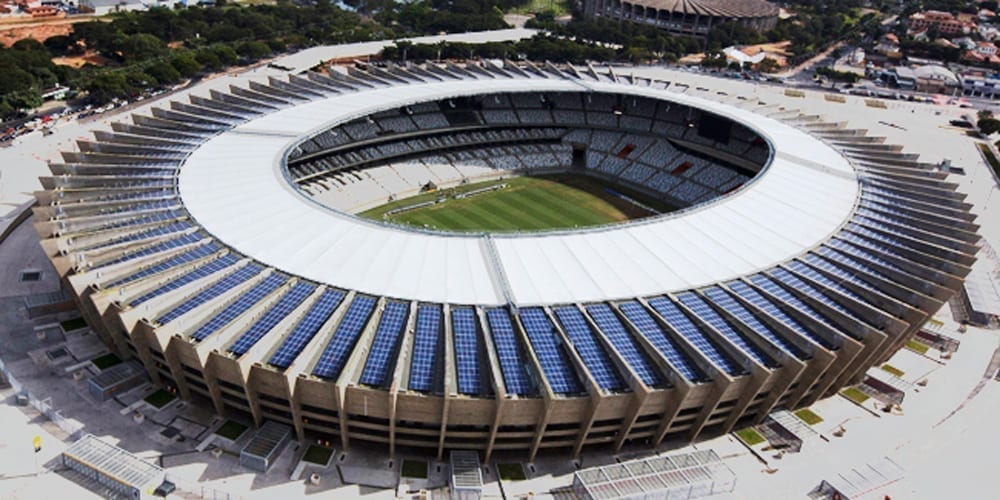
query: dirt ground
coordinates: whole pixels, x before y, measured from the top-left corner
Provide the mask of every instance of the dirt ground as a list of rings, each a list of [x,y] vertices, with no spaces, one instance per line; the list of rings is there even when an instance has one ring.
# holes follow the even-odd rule
[[[62,17],[43,20],[27,20],[23,22],[0,23],[0,45],[7,47],[24,38],[33,38],[39,41],[43,41],[53,36],[68,35],[72,30],[72,25],[79,22],[88,22],[94,18],[88,16],[76,16],[69,18]]]

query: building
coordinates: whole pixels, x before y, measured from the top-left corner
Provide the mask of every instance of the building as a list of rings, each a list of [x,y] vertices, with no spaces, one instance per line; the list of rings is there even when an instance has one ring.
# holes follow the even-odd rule
[[[507,63],[373,68],[275,78],[135,115],[51,164],[52,177],[42,178],[34,222],[42,244],[94,331],[121,357],[140,360],[153,381],[231,418],[290,425],[298,439],[336,440],[345,452],[358,442],[421,451],[440,459],[453,450],[479,450],[487,461],[497,451],[578,455],[585,449],[615,450],[689,441],[759,422],[775,409],[803,407],[860,379],[867,369],[891,357],[960,287],[978,248],[974,216],[937,167],[833,124],[796,128],[810,118],[777,119],[684,93],[666,91],[667,82],[579,68]],[[409,229],[354,217],[350,213],[420,189],[431,176],[441,189],[478,179],[554,170],[593,176],[668,200],[686,210],[632,223],[547,233],[465,234]]]
[[[632,1],[610,0],[583,0],[584,15],[608,19],[623,20],[655,26],[669,32],[683,35],[704,36],[715,26],[728,22],[733,22],[760,31],[766,31],[776,27],[779,10],[777,6],[765,0],[636,0]]]
[[[911,68],[903,66],[897,67],[887,71],[887,77],[895,83],[899,88],[907,90],[915,90],[919,92],[951,94],[959,88],[959,79],[953,72],[942,66],[936,65],[924,65]]]
[[[916,32],[930,30],[935,30],[942,35],[951,36],[971,33],[976,27],[975,22],[968,20],[962,20],[957,18],[950,13],[938,11],[929,10],[922,12],[914,13],[909,17],[908,22],[909,30]]]
[[[80,473],[89,479],[107,488],[109,495],[136,500],[157,498],[154,491],[165,482],[165,470],[134,455],[123,449],[106,442],[90,434],[86,434],[67,448],[62,454],[63,465]]]

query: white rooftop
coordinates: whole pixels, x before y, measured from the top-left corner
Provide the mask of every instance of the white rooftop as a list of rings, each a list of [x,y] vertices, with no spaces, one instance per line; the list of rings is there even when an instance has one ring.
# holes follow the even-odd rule
[[[519,305],[599,301],[685,290],[753,273],[793,258],[827,239],[849,219],[859,194],[859,184],[849,163],[824,142],[781,122],[734,107],[683,94],[622,84],[533,78],[443,82],[367,90],[290,107],[249,121],[208,141],[190,155],[179,176],[179,190],[188,211],[207,231],[242,253],[284,271],[346,289],[409,300],[486,305],[506,303],[500,273],[506,278],[512,300]],[[424,232],[379,224],[325,208],[294,189],[283,175],[283,155],[299,139],[342,122],[380,110],[453,96],[510,91],[580,91],[585,89],[650,96],[696,106],[744,123],[770,141],[776,152],[772,165],[741,190],[702,206],[663,217],[583,231],[484,236]]]

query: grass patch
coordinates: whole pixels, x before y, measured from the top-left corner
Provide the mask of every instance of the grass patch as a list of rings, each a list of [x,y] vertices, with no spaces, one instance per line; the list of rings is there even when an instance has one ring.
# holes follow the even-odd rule
[[[801,419],[809,425],[815,425],[823,421],[823,418],[818,415],[814,412],[806,408],[795,411],[795,415]]]
[[[522,465],[518,463],[501,463],[497,465],[499,477],[503,480],[525,480],[526,476]]]
[[[93,359],[91,361],[98,369],[103,371],[108,368],[122,363],[122,360],[114,353],[109,353]]]
[[[997,158],[993,153],[991,149],[987,144],[979,142],[977,146],[980,150],[987,161],[996,175],[1000,177],[1000,162]]]
[[[85,320],[81,317],[59,322],[64,332],[67,332],[85,328],[88,326]]]
[[[844,389],[840,392],[843,396],[852,401],[858,404],[862,404],[870,398],[867,394],[860,390],[855,387],[849,387]]]
[[[929,350],[929,346],[926,345],[915,340],[911,339],[906,342],[905,347],[919,354],[923,355]]]
[[[401,468],[401,476],[422,479],[426,479],[428,475],[428,464],[424,461],[404,459]]]
[[[362,217],[427,228],[470,232],[490,231],[503,232],[566,229],[599,225],[646,217],[654,214],[648,210],[638,207],[609,191],[610,189],[629,197],[661,213],[675,211],[675,207],[620,186],[613,186],[585,175],[559,174],[546,176],[524,176],[467,185],[399,200],[361,213]],[[455,195],[500,184],[508,184],[505,188],[474,195],[468,198],[454,199]],[[390,210],[436,200],[445,201],[386,216]]]
[[[231,441],[235,441],[247,431],[248,426],[228,419],[221,427],[213,433]]]
[[[162,408],[176,398],[176,396],[162,389],[160,389],[143,399],[144,401],[158,409]]]
[[[760,443],[764,442],[765,438],[759,434],[756,430],[751,427],[749,427],[733,432],[737,437],[749,446],[753,446]]]
[[[902,377],[905,373],[905,372],[889,364],[883,364],[880,368],[885,371],[897,377]]]
[[[315,445],[310,445],[306,451],[302,459],[303,461],[324,466],[328,463],[334,450],[326,447]]]

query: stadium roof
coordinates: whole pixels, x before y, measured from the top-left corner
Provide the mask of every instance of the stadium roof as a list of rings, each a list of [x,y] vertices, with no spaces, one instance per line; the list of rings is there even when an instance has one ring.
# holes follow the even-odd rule
[[[846,159],[818,139],[771,118],[688,95],[622,84],[551,79],[511,79],[484,84],[470,80],[397,86],[334,97],[286,108],[247,122],[208,141],[190,155],[179,175],[179,188],[185,207],[205,229],[238,251],[284,271],[346,289],[411,300],[486,305],[506,303],[501,283],[508,282],[513,300],[519,305],[598,301],[688,289],[742,276],[779,264],[824,241],[849,219],[859,194],[858,180]],[[744,189],[703,206],[653,220],[580,231],[491,236],[435,233],[379,224],[325,208],[294,189],[282,174],[284,153],[303,137],[353,118],[422,101],[487,92],[517,91],[586,90],[642,95],[688,104],[743,122],[769,141],[776,152],[772,164]]]
[[[778,8],[775,4],[762,0],[633,0],[625,2],[661,10],[694,15],[724,17],[745,17],[778,16]]]

